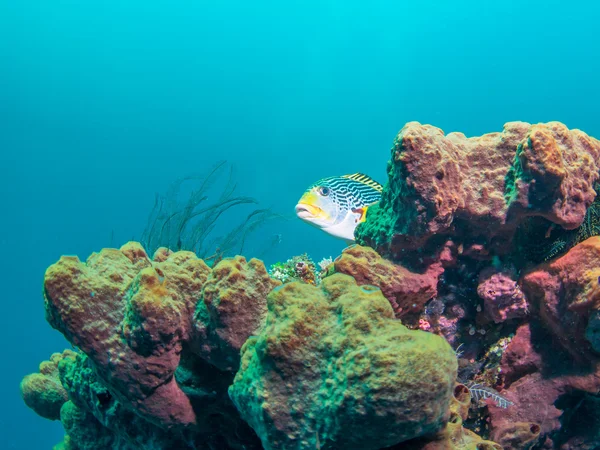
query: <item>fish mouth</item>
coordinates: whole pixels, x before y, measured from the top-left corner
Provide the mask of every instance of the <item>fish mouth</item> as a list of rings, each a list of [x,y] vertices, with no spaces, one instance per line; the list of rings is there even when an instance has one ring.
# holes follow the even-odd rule
[[[296,213],[299,218],[302,219],[316,218],[322,213],[321,209],[315,206],[304,203],[298,203],[295,208]]]

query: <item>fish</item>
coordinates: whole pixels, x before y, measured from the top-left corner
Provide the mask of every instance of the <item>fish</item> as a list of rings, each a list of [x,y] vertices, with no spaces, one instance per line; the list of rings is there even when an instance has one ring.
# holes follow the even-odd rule
[[[333,236],[344,240],[352,244],[355,240],[354,232],[358,224],[365,221],[368,208],[380,201],[383,186],[367,175],[360,173],[324,178],[311,185],[302,196],[295,207],[296,215],[302,220],[320,229]]]

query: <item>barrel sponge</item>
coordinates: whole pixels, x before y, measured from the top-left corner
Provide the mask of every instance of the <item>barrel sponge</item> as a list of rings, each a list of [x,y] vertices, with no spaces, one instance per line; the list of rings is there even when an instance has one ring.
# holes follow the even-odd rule
[[[447,423],[457,367],[455,355],[448,343],[440,337],[426,332],[409,330],[394,318],[393,309],[379,289],[361,289],[352,277],[342,274],[335,274],[324,279],[318,287],[299,282],[288,283],[274,289],[268,296],[266,325],[257,336],[251,337],[242,348],[241,366],[228,392],[243,417],[254,429],[261,439],[265,449],[314,449],[334,441],[337,449],[377,449],[438,431]]]

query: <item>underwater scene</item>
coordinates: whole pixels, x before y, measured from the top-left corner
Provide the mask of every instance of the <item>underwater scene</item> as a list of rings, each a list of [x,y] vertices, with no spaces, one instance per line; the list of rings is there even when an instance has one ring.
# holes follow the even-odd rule
[[[600,450],[600,3],[593,1],[370,1],[127,1],[0,1],[0,166],[2,273],[0,332],[4,344],[0,388],[0,450],[482,450],[519,449]]]

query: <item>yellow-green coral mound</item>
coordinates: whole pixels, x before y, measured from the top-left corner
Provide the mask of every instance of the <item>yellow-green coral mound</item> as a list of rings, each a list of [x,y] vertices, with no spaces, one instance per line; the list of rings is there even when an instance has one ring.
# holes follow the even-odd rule
[[[263,325],[267,311],[266,298],[270,290],[282,283],[270,278],[262,262],[256,259],[247,260],[241,255],[219,262],[213,269],[203,287],[202,296],[198,303],[194,323],[195,338],[192,344],[193,350],[200,356],[221,370],[234,371],[238,368],[241,348],[249,336],[253,335]]]
[[[68,396],[60,381],[58,371],[58,364],[63,358],[74,357],[75,353],[69,350],[65,350],[63,354],[57,353],[53,354],[49,361],[42,362],[39,367],[39,372],[25,376],[20,385],[21,394],[25,403],[40,416],[52,420],[59,420],[61,408],[64,403],[68,401]]]
[[[288,283],[272,291],[268,297],[268,311],[267,322],[260,335],[249,339],[242,349],[242,363],[229,393],[242,416],[256,431],[266,449],[312,449],[316,448],[377,449],[437,431],[446,423],[456,375],[456,357],[445,340],[433,334],[409,330],[396,320],[391,306],[378,288],[358,285],[352,277],[340,273],[324,279],[319,288],[298,282]]]

